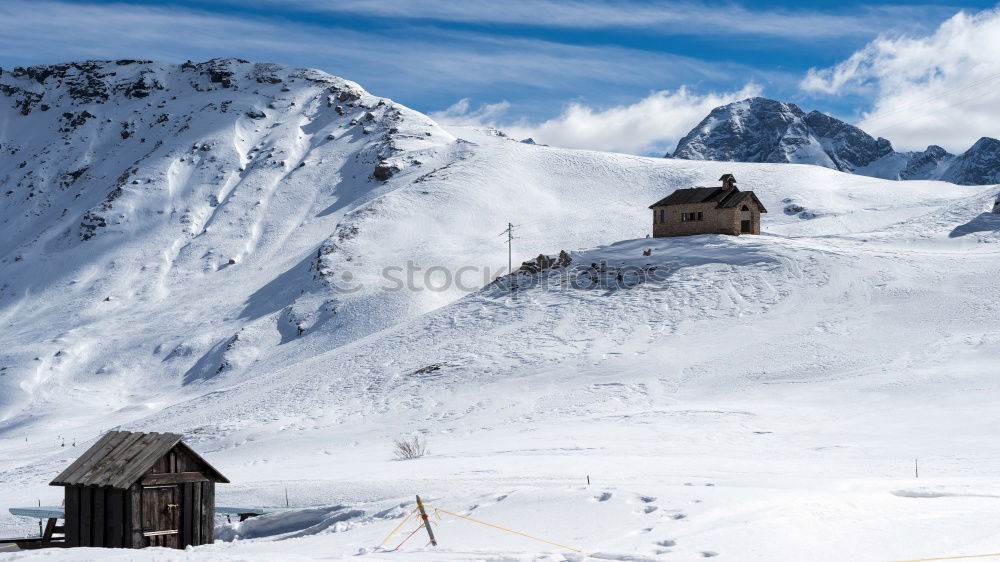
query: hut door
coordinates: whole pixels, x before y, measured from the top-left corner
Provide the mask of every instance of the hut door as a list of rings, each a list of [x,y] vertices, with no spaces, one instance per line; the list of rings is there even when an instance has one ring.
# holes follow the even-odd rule
[[[752,216],[751,212],[747,206],[743,206],[741,213],[741,233],[752,233]]]
[[[142,489],[143,534],[146,546],[160,546],[170,548],[180,548],[179,534],[180,522],[180,494],[177,486],[149,486]]]

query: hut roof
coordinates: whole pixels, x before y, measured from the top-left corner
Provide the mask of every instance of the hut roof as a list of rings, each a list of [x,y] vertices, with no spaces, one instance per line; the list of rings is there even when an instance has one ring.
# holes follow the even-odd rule
[[[66,486],[96,486],[126,489],[137,481],[164,455],[175,447],[180,447],[202,464],[207,477],[215,482],[228,483],[226,478],[182,441],[182,435],[171,433],[146,433],[122,431],[111,431],[104,435],[80,457],[53,480],[49,485]]]
[[[720,187],[695,187],[691,188],[678,189],[666,197],[650,206],[651,209],[656,207],[689,204],[706,203],[716,203],[716,208],[734,208],[751,198],[755,201],[763,214],[767,212],[762,204],[752,191],[741,191],[734,187],[730,188]]]

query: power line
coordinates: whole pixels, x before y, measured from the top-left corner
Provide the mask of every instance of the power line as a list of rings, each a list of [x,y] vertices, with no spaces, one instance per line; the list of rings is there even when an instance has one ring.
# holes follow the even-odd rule
[[[957,92],[966,92],[969,88],[979,86],[1000,78],[1000,72],[975,81],[970,82],[958,87],[950,89],[915,103],[892,110],[878,113],[864,119],[866,123],[877,121],[896,114],[918,108],[928,103],[951,95]]]
[[[942,109],[955,107],[981,98],[994,92],[990,91],[987,91],[980,94],[974,95],[970,97],[946,104]],[[919,120],[913,118],[907,118],[893,123],[891,121],[889,125],[877,128],[881,132],[882,132]],[[921,117],[926,119],[929,115],[925,114]]]

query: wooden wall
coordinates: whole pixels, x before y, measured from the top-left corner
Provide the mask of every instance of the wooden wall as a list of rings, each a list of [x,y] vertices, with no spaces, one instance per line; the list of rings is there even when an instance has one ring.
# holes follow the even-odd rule
[[[191,545],[211,544],[214,540],[214,482],[195,482],[181,484],[182,499],[180,547],[182,548]]]
[[[135,484],[129,490],[89,487],[65,487],[65,526],[66,546],[73,547],[142,548],[148,546],[162,546],[155,538],[143,536],[141,485]],[[178,484],[181,501],[180,511],[179,548],[214,543],[214,509],[215,483],[208,481]]]
[[[65,534],[67,546],[92,546],[118,548],[131,546],[132,538],[128,533],[126,524],[131,495],[128,491],[107,488],[85,487],[65,487]]]

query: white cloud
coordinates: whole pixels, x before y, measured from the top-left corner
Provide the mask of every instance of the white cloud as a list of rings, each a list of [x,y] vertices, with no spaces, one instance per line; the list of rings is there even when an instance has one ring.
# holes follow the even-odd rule
[[[428,115],[440,123],[451,125],[494,126],[497,121],[511,105],[506,101],[490,104],[483,104],[478,109],[470,110],[470,98],[463,98],[443,111],[433,112]]]
[[[872,110],[863,115],[858,125],[869,133],[889,138],[900,149],[921,149],[930,144],[938,144],[952,151],[964,151],[981,136],[1000,137],[1000,56],[1000,10],[994,9],[974,14],[960,13],[950,18],[931,34],[918,37],[883,37],[873,41],[844,61],[830,68],[810,70],[800,86],[808,92],[833,95],[852,94],[871,94],[874,98]]]
[[[715,107],[744,98],[759,95],[762,89],[754,84],[748,84],[738,91],[697,95],[682,87],[674,91],[658,91],[634,103],[601,109],[596,109],[579,102],[570,103],[559,116],[537,124],[521,121],[504,124],[499,122],[506,107],[503,103],[483,106],[471,111],[467,98],[433,116],[447,124],[496,126],[517,138],[532,138],[537,142],[563,147],[642,154],[662,154],[673,148],[679,139],[698,123]]]
[[[317,68],[356,81],[375,94],[396,97],[398,102],[420,106],[416,100],[432,96],[457,97],[480,94],[487,90],[499,91],[499,97],[531,90],[544,99],[557,92],[562,99],[576,93],[614,85],[622,90],[683,82],[720,82],[733,75],[752,75],[778,80],[776,71],[753,71],[748,66],[612,46],[575,45],[522,37],[495,36],[486,33],[418,27],[408,28],[406,32],[303,23],[283,18],[266,18],[217,13],[181,7],[160,7],[43,0],[0,0],[0,59],[18,64],[40,64],[92,58],[146,58],[175,62],[228,56]]]
[[[299,0],[281,0],[283,5],[316,12],[339,13],[430,21],[524,25],[541,27],[591,29],[632,28],[654,33],[708,36],[717,34],[767,36],[803,41],[856,36],[871,36],[889,27],[911,26],[932,14],[938,14],[944,9],[937,6],[878,6],[857,8],[849,12],[808,9],[784,10],[746,8],[735,3],[707,3],[695,0],[681,0],[652,2],[609,0],[508,0],[501,2],[493,0],[465,0],[458,2],[433,0]],[[249,0],[254,5],[274,5],[273,0]]]

